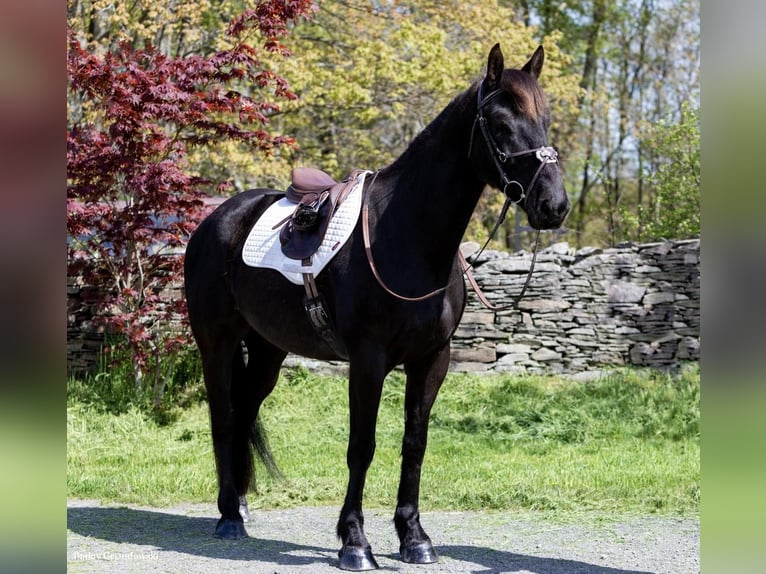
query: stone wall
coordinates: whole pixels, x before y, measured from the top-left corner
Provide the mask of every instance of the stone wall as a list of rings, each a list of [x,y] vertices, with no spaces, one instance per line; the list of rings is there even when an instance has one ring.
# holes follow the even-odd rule
[[[104,341],[104,334],[103,329],[97,326],[93,320],[91,306],[97,297],[97,289],[92,286],[85,285],[77,278],[67,277],[67,373],[70,375],[96,371],[99,367],[99,354]]]
[[[102,367],[101,352],[105,339],[104,327],[94,320],[92,307],[98,297],[98,289],[90,285],[85,285],[80,278],[67,277],[67,375],[74,375],[97,372]],[[184,296],[182,284],[173,284],[159,295],[163,301],[178,300]]]
[[[529,287],[517,310],[494,312],[485,309],[472,292],[462,321],[453,340],[452,370],[478,372],[545,373],[592,374],[611,367],[630,365],[664,367],[699,359],[700,333],[700,307],[699,240],[627,245],[612,248],[586,248],[574,251],[565,243],[555,244],[539,252]],[[93,324],[87,305],[93,289],[68,279],[68,369],[69,373],[93,370],[98,366],[98,351],[104,336]],[[485,252],[473,273],[489,300],[498,305],[507,304],[521,291],[531,260],[531,253],[513,254]],[[345,370],[341,365],[313,362],[291,357],[287,364],[304,364],[312,368],[332,371]],[[174,296],[182,296],[177,287]]]
[[[453,369],[460,371],[484,371],[530,373],[580,373],[627,365],[665,367],[684,361],[699,360],[700,332],[700,307],[699,240],[632,244],[607,249],[585,248],[574,252],[566,243],[555,244],[540,252],[528,290],[516,310],[495,313],[486,309],[473,293],[453,343]],[[507,304],[520,292],[531,262],[531,254],[511,255],[495,252],[485,254],[475,271],[477,281],[493,305]]]

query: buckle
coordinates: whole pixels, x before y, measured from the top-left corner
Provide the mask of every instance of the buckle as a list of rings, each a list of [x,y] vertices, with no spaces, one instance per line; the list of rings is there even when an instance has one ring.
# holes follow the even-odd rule
[[[304,298],[304,308],[313,327],[320,332],[328,330],[331,328],[328,316],[322,300],[317,298]]]

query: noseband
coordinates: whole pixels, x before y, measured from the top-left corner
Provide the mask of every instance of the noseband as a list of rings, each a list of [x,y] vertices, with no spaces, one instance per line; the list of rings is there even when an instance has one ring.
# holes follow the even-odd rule
[[[504,91],[499,89],[493,91],[485,97],[482,97],[482,87],[480,83],[477,95],[477,113],[472,126],[468,155],[470,159],[473,144],[476,125],[478,124],[501,179],[503,186],[502,190],[508,201],[515,205],[523,201],[534,186],[544,167],[549,164],[558,164],[558,154],[554,148],[546,146],[510,153],[503,152],[489,131],[488,122],[483,109],[486,104],[492,99]],[[526,190],[517,180],[511,180],[505,172],[503,165],[511,158],[528,155],[534,153],[540,164]],[[512,190],[511,185],[518,187],[520,193],[516,199],[511,195]]]

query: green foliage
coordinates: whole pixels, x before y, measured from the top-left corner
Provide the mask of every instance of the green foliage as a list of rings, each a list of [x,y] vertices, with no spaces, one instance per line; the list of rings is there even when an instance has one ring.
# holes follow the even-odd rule
[[[520,66],[537,46],[533,31],[514,21],[512,11],[492,3],[444,1],[372,3],[364,1],[342,2],[329,0],[319,4],[319,10],[312,20],[301,24],[294,31],[293,58],[280,70],[300,97],[277,119],[284,131],[296,137],[302,149],[294,157],[295,163],[319,166],[339,176],[357,168],[376,169],[393,160],[419,131],[455,96],[481,75],[489,49],[496,42],[501,42],[508,64]],[[545,87],[557,101],[570,101],[577,84],[559,73],[566,58],[557,50],[558,35],[545,38],[547,55],[544,77]]]
[[[642,142],[650,154],[661,159],[657,169],[647,175],[647,180],[654,188],[654,195],[648,208],[639,209],[638,224],[642,230],[642,239],[684,239],[699,236],[700,230],[700,141],[699,110],[688,103],[684,103],[679,121],[674,123],[662,121],[655,125],[649,126]]]
[[[170,374],[163,392],[158,397],[152,388],[142,387],[136,388],[131,355],[124,345],[112,344],[103,350],[101,356],[101,365],[97,373],[78,379],[70,379],[67,384],[67,400],[106,415],[121,415],[133,410],[147,416],[158,424],[165,425],[176,421],[183,410],[204,400],[205,396],[200,356],[195,346],[186,346],[179,352],[167,355],[163,359],[164,367]]]
[[[435,404],[423,474],[422,503],[426,509],[527,509],[556,511],[558,516],[573,511],[696,513],[699,502],[699,371],[694,369],[672,376],[651,371],[626,371],[592,383],[579,384],[557,378],[459,375],[449,375]],[[163,427],[133,407],[114,415],[71,394],[68,405],[68,496],[150,504],[171,504],[181,501],[215,501],[217,491],[207,409],[203,403],[179,411],[177,419]],[[257,494],[249,496],[252,507],[341,504],[347,478],[345,457],[348,428],[347,384],[344,377],[318,377],[303,369],[286,372],[261,411],[275,457],[286,478],[271,479],[259,464]],[[370,507],[393,507],[397,490],[403,427],[404,376],[396,371],[386,381],[378,420],[377,451],[368,475],[364,502]]]

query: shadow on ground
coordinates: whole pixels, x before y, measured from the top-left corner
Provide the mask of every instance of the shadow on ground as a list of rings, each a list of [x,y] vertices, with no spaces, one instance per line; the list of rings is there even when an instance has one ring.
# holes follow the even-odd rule
[[[184,516],[140,509],[92,507],[67,508],[67,529],[77,534],[116,543],[149,546],[156,549],[216,559],[267,562],[285,566],[327,565],[337,568],[337,549],[298,544],[287,541],[253,538],[235,541],[218,540],[212,536],[217,520],[213,518]],[[645,571],[624,570],[570,560],[524,555],[477,546],[447,545],[436,547],[441,557],[471,564],[466,571],[475,574],[493,574],[523,572],[538,574],[650,574]],[[439,572],[424,565],[424,574]],[[449,572],[459,572],[455,564],[450,564]],[[398,554],[387,556],[396,562],[399,558]]]

